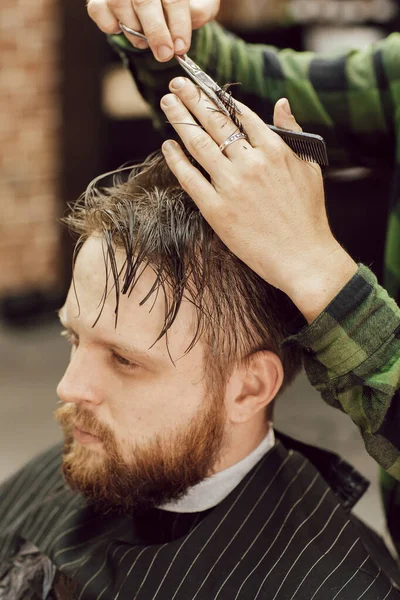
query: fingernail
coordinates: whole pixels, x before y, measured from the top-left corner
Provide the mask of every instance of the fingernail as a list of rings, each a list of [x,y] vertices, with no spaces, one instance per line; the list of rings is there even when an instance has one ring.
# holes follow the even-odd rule
[[[290,104],[288,100],[286,98],[284,104],[283,102],[283,107],[284,111],[289,115],[287,116],[292,116],[292,114]]]
[[[175,95],[173,94],[166,94],[162,99],[162,104],[165,106],[170,106],[177,103],[177,99]]]
[[[172,151],[176,148],[177,144],[172,140],[168,140],[162,144],[162,151],[163,151],[167,152]]]
[[[149,47],[148,43],[144,40],[139,40],[135,42],[135,48],[144,50],[145,49],[149,48]]]
[[[185,78],[181,77],[180,77],[173,79],[171,82],[171,87],[174,89],[181,89],[186,83],[186,82]]]
[[[179,38],[177,38],[174,43],[174,46],[175,52],[179,52],[185,49],[186,47],[186,45],[183,39]]]
[[[157,53],[158,57],[163,60],[172,57],[173,53],[173,51],[170,47],[163,45],[159,47],[158,46]]]

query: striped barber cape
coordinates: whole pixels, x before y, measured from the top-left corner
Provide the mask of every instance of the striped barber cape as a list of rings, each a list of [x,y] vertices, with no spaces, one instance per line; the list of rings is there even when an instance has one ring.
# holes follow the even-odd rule
[[[296,447],[288,448],[288,438],[283,437],[276,444],[231,493],[224,501],[203,515],[192,515],[187,530],[162,543],[143,543],[137,526],[141,516],[101,515],[82,497],[65,486],[60,470],[62,447],[58,445],[32,461],[0,488],[0,600],[58,599],[103,600],[389,600],[399,599],[400,574],[380,539],[348,513],[365,488],[363,479],[337,457],[312,448],[309,458]],[[31,569],[33,563],[44,565],[41,580],[37,573],[30,584],[24,560],[28,555]],[[73,584],[73,592],[56,592],[60,576]]]

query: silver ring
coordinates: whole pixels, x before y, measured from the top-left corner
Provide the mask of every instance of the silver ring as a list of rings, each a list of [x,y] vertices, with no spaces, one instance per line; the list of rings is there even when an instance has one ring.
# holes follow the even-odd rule
[[[231,144],[241,139],[247,139],[247,135],[243,132],[235,132],[226,139],[219,147],[220,151],[223,153],[226,148]]]

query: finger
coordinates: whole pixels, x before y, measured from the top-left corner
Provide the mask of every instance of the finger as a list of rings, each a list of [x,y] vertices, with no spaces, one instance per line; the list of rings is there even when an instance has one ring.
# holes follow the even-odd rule
[[[179,135],[188,151],[206,171],[215,182],[219,182],[228,175],[232,165],[229,159],[222,154],[214,140],[196,122],[188,110],[182,103],[178,97],[173,94],[168,94],[161,99],[161,107],[171,124]]]
[[[237,113],[237,117],[247,134],[250,144],[253,148],[262,147],[269,145],[271,146],[271,150],[274,150],[283,143],[277,134],[271,131],[267,124],[255,113],[250,108],[235,99],[235,102],[242,114]]]
[[[190,9],[188,0],[162,0],[170,33],[174,44],[174,51],[178,54],[183,54],[189,50],[191,41],[191,20]]]
[[[132,0],[134,10],[141,24],[144,33],[148,40],[149,45],[156,58],[161,62],[165,62],[171,59],[174,53],[172,40],[165,18],[161,0]]]
[[[286,129],[290,131],[301,132],[303,131],[302,127],[298,124],[294,116],[291,111],[290,103],[286,98],[282,98],[276,103],[274,111],[274,125],[281,128]],[[316,169],[321,171],[319,165],[313,162],[302,159],[304,162],[308,162],[309,165]]]
[[[122,33],[124,33],[127,38],[136,48],[141,49],[145,49],[149,48],[146,37],[141,32],[141,26],[139,25],[137,29],[130,28],[121,21],[119,23]]]
[[[130,0],[108,0],[108,5],[109,9],[113,14],[119,23],[120,22],[124,25],[136,31],[141,31],[141,25],[134,11]],[[124,31],[124,34],[134,47],[139,49],[143,49],[148,47],[145,41],[135,36],[129,34]]]
[[[303,131],[301,127],[297,122],[291,111],[291,108],[289,102],[286,98],[282,98],[276,103],[274,111],[274,125],[277,127],[290,130],[299,132]]]
[[[108,34],[119,33],[120,29],[118,20],[113,13],[109,8],[105,0],[90,0],[87,4],[87,10],[90,17],[96,24],[99,28],[103,32]]]
[[[190,0],[190,10],[192,26],[193,30],[197,29],[203,26],[207,23],[213,20],[217,15],[219,11],[220,5],[220,0]]]
[[[189,160],[177,142],[169,140],[163,144],[162,149],[163,154],[169,167],[178,180],[181,186],[194,201],[206,220],[209,209],[209,206],[217,200],[217,195],[212,185]]]
[[[172,80],[170,84],[170,88],[180,99],[183,103],[202,125],[212,138],[219,146],[233,134],[238,132],[238,128],[227,115],[218,110],[212,101],[196,86],[188,78],[180,77]],[[229,158],[233,160],[239,156],[243,156],[243,149],[249,150],[251,147],[249,143],[246,139],[240,139],[227,146],[224,151]]]

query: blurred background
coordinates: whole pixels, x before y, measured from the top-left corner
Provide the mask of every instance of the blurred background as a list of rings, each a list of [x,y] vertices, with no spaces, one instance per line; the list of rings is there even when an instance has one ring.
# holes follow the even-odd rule
[[[160,146],[160,139],[153,131],[147,107],[101,33],[87,16],[84,0],[2,0],[0,10],[0,349],[0,480],[5,478],[28,459],[61,438],[52,418],[56,400],[55,388],[68,358],[68,349],[60,337],[54,311],[62,305],[69,283],[73,241],[56,220],[63,215],[68,202],[76,200],[93,177],[129,161],[138,161]],[[362,47],[399,29],[400,17],[398,3],[394,0],[223,0],[218,21],[248,41],[303,50],[329,51],[349,47]],[[381,279],[391,171],[356,169],[329,172],[327,180],[328,209],[333,229],[339,240],[356,259],[370,265]],[[358,434],[347,418],[324,405],[302,376],[280,402],[277,411],[277,423],[282,430],[299,438],[338,451],[372,480],[371,489],[358,508],[359,514],[380,532],[385,531],[377,483],[377,467],[366,455]],[[370,201],[379,194],[381,204]]]

